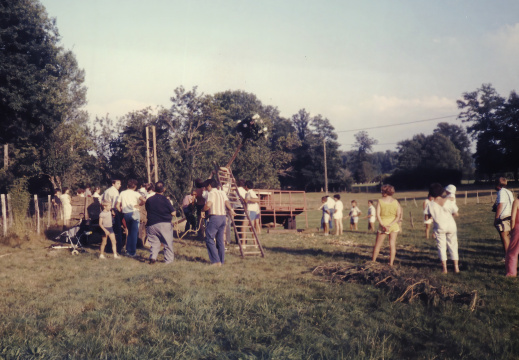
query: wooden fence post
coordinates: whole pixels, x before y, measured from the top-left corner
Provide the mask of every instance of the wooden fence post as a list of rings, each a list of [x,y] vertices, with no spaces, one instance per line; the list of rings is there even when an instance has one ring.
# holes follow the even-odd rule
[[[48,228],[50,227],[51,217],[52,208],[51,199],[51,195],[48,195],[48,206],[47,227]]]
[[[407,208],[407,197],[405,197],[405,205]]]
[[[476,191],[477,199],[476,200],[478,205],[480,203],[479,198],[479,193],[480,192]]]
[[[7,204],[8,218],[9,222],[8,226],[11,227],[13,226],[13,219],[12,204],[10,194],[7,194],[6,196],[7,200]]]
[[[468,193],[469,192],[465,191],[465,199],[464,203],[466,206],[467,203],[467,199]]]
[[[416,200],[416,198],[412,199],[414,200],[415,207],[418,207]]]
[[[411,210],[409,213],[410,217],[410,221],[412,229],[414,229],[414,224]]]
[[[1,202],[2,210],[3,228],[3,235],[4,237],[7,236],[7,222],[6,203],[6,199],[5,194],[1,194]]]
[[[40,232],[40,216],[38,200],[38,196],[35,194],[34,196],[35,212],[37,224],[37,233],[39,236]]]

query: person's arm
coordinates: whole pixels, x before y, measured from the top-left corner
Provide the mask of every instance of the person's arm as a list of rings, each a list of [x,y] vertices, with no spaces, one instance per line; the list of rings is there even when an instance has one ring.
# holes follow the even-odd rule
[[[519,199],[516,199],[513,203],[512,207],[511,220],[511,228],[514,229],[516,220],[517,213],[519,205]]]
[[[202,210],[202,212],[208,211],[211,207],[212,205],[212,201],[207,200]]]
[[[504,206],[504,204],[503,203],[499,203],[497,207],[497,209],[495,215],[494,225],[498,225],[500,222],[500,214],[502,213]]]
[[[229,201],[227,199],[225,202],[225,206],[230,214],[234,217],[236,214]]]
[[[121,203],[120,199],[118,199],[115,205],[116,210],[119,210],[117,211],[122,212],[122,201]]]

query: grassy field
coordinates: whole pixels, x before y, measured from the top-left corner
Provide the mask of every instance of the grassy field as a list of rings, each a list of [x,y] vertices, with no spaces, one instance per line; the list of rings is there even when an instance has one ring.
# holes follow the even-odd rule
[[[68,250],[49,250],[50,240],[34,238],[17,246],[0,245],[0,359],[118,358],[243,359],[511,359],[519,357],[519,285],[517,280],[504,277],[503,251],[492,223],[489,200],[480,204],[459,202],[461,216],[458,220],[461,273],[442,275],[434,241],[424,239],[420,199],[415,206],[414,198],[424,197],[424,193],[397,194],[405,209],[404,231],[399,237],[394,273],[433,281],[441,287],[461,294],[477,292],[478,300],[475,307],[454,301],[425,301],[418,298],[410,302],[395,301],[402,294],[373,284],[334,281],[312,273],[316,267],[329,265],[348,266],[369,264],[375,234],[364,233],[368,223],[362,218],[358,233],[346,231],[342,237],[324,236],[320,233],[276,234],[263,232],[261,239],[267,257],[241,259],[236,248],[230,247],[223,268],[209,267],[205,245],[197,240],[184,239],[175,243],[176,262],[169,266],[161,263],[151,266],[133,258],[98,260],[95,245],[78,256],[71,256]],[[346,209],[353,195],[365,212],[367,198],[378,198],[377,194],[343,194]],[[320,217],[319,211],[312,210],[308,213],[309,227],[317,228]],[[309,194],[309,208],[317,208],[321,194]],[[379,259],[381,264],[387,264],[388,250],[385,246]],[[304,218],[299,216],[298,225],[303,226]],[[138,252],[144,258],[148,253],[142,249]],[[412,216],[415,228],[410,226]]]

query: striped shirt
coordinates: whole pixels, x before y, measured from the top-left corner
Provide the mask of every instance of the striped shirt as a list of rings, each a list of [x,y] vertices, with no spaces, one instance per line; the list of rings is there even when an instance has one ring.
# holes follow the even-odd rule
[[[207,201],[211,203],[211,207],[209,210],[209,215],[226,215],[226,208],[225,203],[228,199],[227,195],[222,191],[215,188],[212,188],[208,195]]]

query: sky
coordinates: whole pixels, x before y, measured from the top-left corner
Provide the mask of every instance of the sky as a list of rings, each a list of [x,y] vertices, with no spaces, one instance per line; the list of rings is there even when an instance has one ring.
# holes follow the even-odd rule
[[[263,104],[277,107],[282,116],[289,118],[303,108],[312,115],[327,117],[338,133],[342,151],[351,150],[355,141],[354,134],[364,128],[377,142],[374,151],[395,150],[397,142],[419,133],[430,134],[440,121],[463,125],[456,117],[459,113],[456,103],[463,93],[475,91],[484,83],[491,83],[500,95],[507,97],[511,91],[518,90],[519,70],[519,0],[396,0],[286,1],[218,0],[40,0],[50,17],[56,18],[62,46],[73,51],[80,67],[86,71],[87,109],[91,118],[108,116],[115,118],[146,107],[170,107],[170,99],[179,85],[189,90],[196,85],[200,93],[213,94],[228,90],[242,90],[256,95]]]

